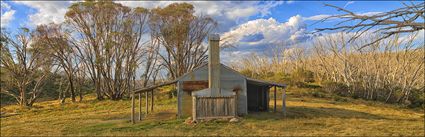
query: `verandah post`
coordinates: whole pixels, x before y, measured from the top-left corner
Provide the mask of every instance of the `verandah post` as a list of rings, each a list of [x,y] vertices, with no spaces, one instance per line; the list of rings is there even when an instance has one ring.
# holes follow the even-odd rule
[[[154,91],[152,88],[151,93],[151,112],[155,111],[154,110]]]
[[[277,98],[276,91],[276,86],[274,86],[274,112],[276,112],[276,105],[277,107],[276,102]]]
[[[193,96],[192,99],[192,103],[193,107],[192,105],[192,110],[193,120],[196,120],[197,118],[197,101],[196,96]]]
[[[135,115],[134,117],[135,113],[135,99],[134,98],[135,94],[133,93],[132,92],[131,99],[132,104],[131,111],[131,120],[134,125],[135,121]]]
[[[150,113],[149,112],[149,102],[148,97],[148,93],[146,90],[145,95],[145,102],[146,100],[145,104],[146,110],[146,114]]]
[[[284,116],[285,118],[286,116],[286,92],[285,88],[283,88],[282,101],[282,112]]]
[[[182,107],[181,102],[182,104],[181,97],[181,91],[182,93],[181,88],[181,86],[179,81],[178,80],[176,84],[177,90],[177,114],[179,119],[182,115],[181,112],[182,114],[181,110],[182,112],[181,107]]]
[[[141,95],[142,97],[141,93],[138,94],[139,102],[139,121],[141,121],[142,117],[142,100]]]

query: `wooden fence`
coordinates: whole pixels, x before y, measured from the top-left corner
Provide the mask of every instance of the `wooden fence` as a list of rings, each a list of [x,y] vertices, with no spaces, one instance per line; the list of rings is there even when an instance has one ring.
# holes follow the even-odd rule
[[[193,112],[192,110],[193,119],[203,119],[222,118],[228,118],[235,117],[237,114],[237,107],[236,96],[228,96],[224,97],[193,97]]]

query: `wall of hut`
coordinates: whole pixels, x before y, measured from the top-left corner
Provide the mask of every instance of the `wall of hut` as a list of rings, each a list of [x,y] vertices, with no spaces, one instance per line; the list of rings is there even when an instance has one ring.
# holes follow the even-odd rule
[[[191,116],[192,112],[192,92],[203,89],[208,88],[208,67],[209,66],[205,65],[187,74],[178,79],[178,100],[181,104],[178,109],[180,110],[182,117]],[[221,65],[220,74],[221,72],[220,81],[220,85],[222,90],[233,91],[237,91],[237,110],[238,114],[243,114],[241,115],[247,114],[247,96],[246,81],[245,77],[231,69]]]

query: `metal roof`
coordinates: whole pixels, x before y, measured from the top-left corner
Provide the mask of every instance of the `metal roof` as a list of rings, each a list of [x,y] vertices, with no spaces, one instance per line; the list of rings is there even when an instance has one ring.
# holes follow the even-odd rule
[[[273,82],[261,80],[250,78],[246,78],[247,82],[257,83],[258,84],[263,85],[267,85],[281,87],[286,87],[286,86],[285,84],[281,84]]]
[[[255,78],[250,78],[229,67],[221,63],[220,62],[221,66],[222,66],[227,69],[241,76],[247,80],[247,81],[252,82],[263,85],[277,86],[280,87],[286,87],[287,85],[274,82],[267,81],[263,80],[253,79]],[[196,71],[199,69],[208,65],[208,63],[205,63],[203,64],[189,72],[188,72],[176,79],[176,81],[179,81],[180,80],[187,75]]]
[[[149,91],[162,86],[173,84],[180,80],[185,76],[190,74],[207,65],[209,64],[207,63],[205,63],[198,67],[193,69],[192,71],[188,72],[176,79],[171,81],[161,83],[151,86],[148,87],[135,89],[133,93],[140,93]],[[247,80],[247,82],[255,83],[256,84],[272,86],[282,87],[286,87],[288,85],[273,82],[261,80],[251,78],[247,77],[235,70],[221,63],[220,63],[223,67],[239,75],[240,75]]]
[[[150,91],[156,88],[168,85],[173,84],[177,82],[176,80],[172,80],[172,81],[165,82],[157,84],[152,86],[141,88],[136,89],[132,92],[135,93],[141,93]]]

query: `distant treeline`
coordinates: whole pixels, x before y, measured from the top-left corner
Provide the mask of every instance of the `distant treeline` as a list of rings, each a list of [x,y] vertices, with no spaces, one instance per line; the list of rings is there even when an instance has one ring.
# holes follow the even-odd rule
[[[299,44],[287,49],[276,49],[272,57],[259,55],[252,56],[232,65],[243,73],[252,77],[289,83],[293,86],[297,86],[301,87],[307,83],[319,83],[325,91],[336,95],[380,101],[390,103],[396,103],[414,106],[422,106],[424,103],[424,89],[425,85],[424,66],[424,41],[417,37],[418,33],[402,36],[396,35],[361,49],[359,47],[379,37],[378,34],[369,34],[357,39],[355,42],[348,43],[351,34],[339,33],[314,38],[310,43]]]

